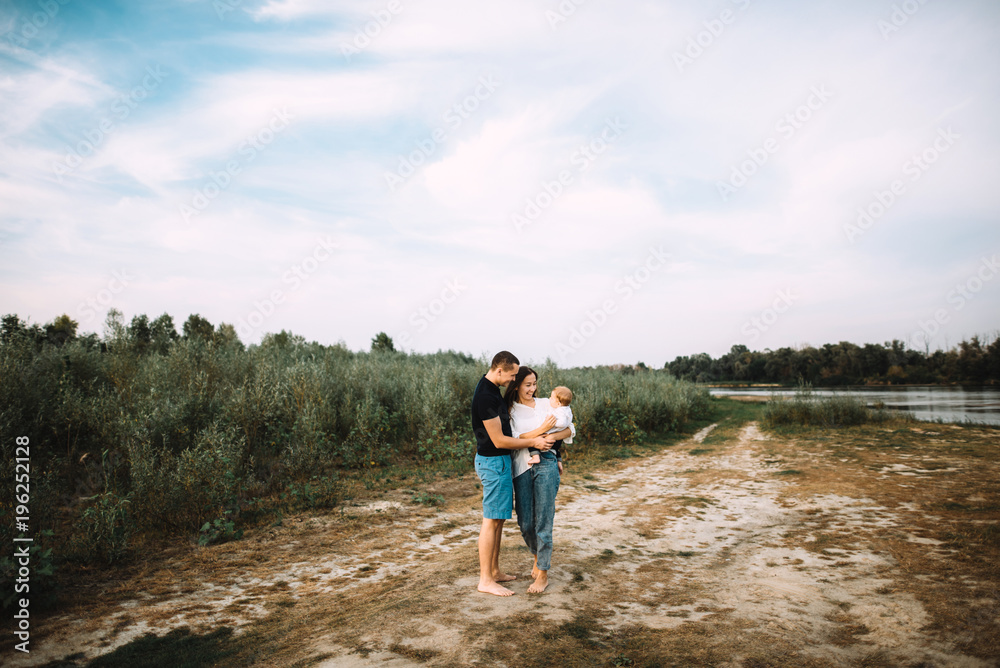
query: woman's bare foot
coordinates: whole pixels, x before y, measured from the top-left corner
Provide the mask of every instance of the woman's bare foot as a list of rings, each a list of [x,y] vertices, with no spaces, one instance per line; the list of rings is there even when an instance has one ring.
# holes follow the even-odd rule
[[[500,582],[507,582],[516,580],[518,578],[514,575],[511,575],[503,573],[494,573],[494,581],[499,583]]]
[[[548,584],[547,571],[538,571],[538,575],[533,583],[529,587],[527,591],[529,593],[542,593],[546,588]]]
[[[480,582],[477,589],[481,592],[504,597],[511,596],[515,593],[495,582],[490,582],[486,583]]]

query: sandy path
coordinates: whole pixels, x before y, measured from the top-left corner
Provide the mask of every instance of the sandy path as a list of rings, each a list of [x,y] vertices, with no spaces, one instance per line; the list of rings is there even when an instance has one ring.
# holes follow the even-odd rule
[[[543,642],[536,629],[574,630],[584,616],[594,621],[606,640],[593,646],[596,653],[614,639],[671,630],[674,640],[710,631],[716,644],[726,640],[725,660],[713,659],[712,665],[873,665],[984,666],[995,664],[960,654],[952,640],[926,630],[930,617],[917,597],[893,585],[899,577],[894,559],[865,538],[893,530],[934,552],[938,541],[910,534],[906,507],[884,507],[860,495],[820,494],[804,499],[783,493],[795,482],[774,474],[789,463],[774,452],[754,422],[727,442],[697,450],[713,426],[665,452],[582,478],[565,478],[558,499],[555,552],[548,591],[538,597],[525,593],[530,560],[512,521],[505,533],[503,565],[522,577],[512,585],[517,595],[504,599],[475,592],[479,497],[466,484],[440,509],[389,499],[255,533],[239,542],[198,551],[200,561],[176,557],[148,577],[173,585],[93,610],[78,608],[42,621],[30,657],[14,656],[11,666],[40,665],[76,652],[78,661],[111,651],[150,631],[158,635],[184,626],[199,634],[227,625],[238,635],[280,616],[287,631],[262,635],[289,657],[324,666],[509,665],[500,626],[524,627],[521,643]],[[853,537],[817,551],[815,543],[833,530]]]

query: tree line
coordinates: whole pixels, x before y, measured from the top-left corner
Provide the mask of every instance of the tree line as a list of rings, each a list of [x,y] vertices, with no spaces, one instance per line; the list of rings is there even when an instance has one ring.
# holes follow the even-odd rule
[[[844,341],[820,346],[784,347],[774,350],[752,351],[742,344],[732,346],[729,352],[715,359],[706,353],[677,357],[663,367],[677,378],[701,383],[724,382],[773,383],[788,385],[808,383],[814,386],[922,384],[1000,384],[1000,337],[988,342],[974,335],[948,350],[929,352],[910,349],[899,340],[878,344],[867,343],[860,345]]]

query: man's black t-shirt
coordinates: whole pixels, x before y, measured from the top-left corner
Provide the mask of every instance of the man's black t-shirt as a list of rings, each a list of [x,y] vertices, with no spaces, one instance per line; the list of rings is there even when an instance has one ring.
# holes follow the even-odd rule
[[[472,425],[477,445],[477,454],[488,457],[509,456],[510,450],[496,448],[491,440],[483,422],[500,416],[502,432],[505,436],[512,437],[509,412],[498,387],[489,380],[484,375],[478,383],[473,397],[471,409]]]

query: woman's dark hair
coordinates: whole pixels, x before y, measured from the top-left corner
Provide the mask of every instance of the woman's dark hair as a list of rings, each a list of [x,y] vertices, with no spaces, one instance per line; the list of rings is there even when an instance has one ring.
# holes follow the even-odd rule
[[[508,414],[512,411],[514,403],[518,396],[518,390],[523,381],[530,375],[535,375],[537,380],[537,375],[535,371],[529,367],[525,366],[520,366],[515,378],[507,387],[504,396],[504,400],[507,406]]]

